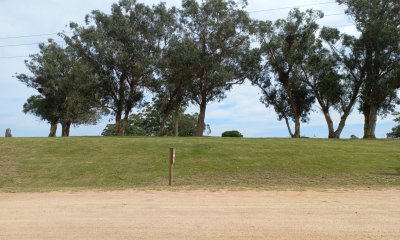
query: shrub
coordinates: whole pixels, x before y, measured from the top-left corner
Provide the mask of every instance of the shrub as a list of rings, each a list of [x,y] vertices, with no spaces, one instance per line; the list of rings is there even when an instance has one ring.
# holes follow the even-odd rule
[[[360,139],[355,135],[351,135],[350,138],[351,139]]]
[[[231,130],[233,131],[226,131],[222,133],[222,137],[243,137],[243,136],[240,132],[236,130]]]

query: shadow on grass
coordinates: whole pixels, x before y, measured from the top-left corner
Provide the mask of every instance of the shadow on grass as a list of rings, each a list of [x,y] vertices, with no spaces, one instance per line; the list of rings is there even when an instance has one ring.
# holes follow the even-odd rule
[[[395,171],[395,173],[391,172],[393,173],[383,173],[380,175],[393,176],[399,176],[400,178],[400,168],[393,168]]]

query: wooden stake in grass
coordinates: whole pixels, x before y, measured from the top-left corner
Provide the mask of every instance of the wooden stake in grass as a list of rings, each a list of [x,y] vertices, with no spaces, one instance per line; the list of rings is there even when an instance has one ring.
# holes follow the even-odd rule
[[[169,169],[169,185],[172,185],[173,181],[173,165],[175,161],[175,148],[170,148],[170,152]]]

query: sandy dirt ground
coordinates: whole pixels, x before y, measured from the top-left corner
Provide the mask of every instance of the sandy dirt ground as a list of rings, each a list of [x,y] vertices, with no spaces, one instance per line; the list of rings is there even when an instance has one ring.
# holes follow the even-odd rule
[[[333,191],[321,192],[307,191],[303,192],[247,191],[234,192],[226,191],[213,192],[201,191],[182,191],[178,192],[146,191],[80,192],[69,193],[63,192],[41,193],[0,193],[0,239],[101,239],[304,239],[400,239],[400,190],[386,190],[384,191]]]

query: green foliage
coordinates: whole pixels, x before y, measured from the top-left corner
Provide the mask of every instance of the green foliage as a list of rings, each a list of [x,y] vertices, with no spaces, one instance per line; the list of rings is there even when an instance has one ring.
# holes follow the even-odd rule
[[[374,0],[338,0],[337,2],[347,6],[346,13],[351,16],[355,21],[356,26],[361,35],[357,41],[362,53],[361,58],[361,64],[357,66],[357,70],[364,76],[360,100],[360,110],[364,115],[365,120],[364,133],[364,138],[375,138],[375,128],[377,119],[377,115],[385,115],[394,108],[393,102],[396,98],[396,89],[400,89],[400,47],[399,43],[400,33],[400,1]]]
[[[226,131],[222,133],[222,137],[243,137],[243,136],[239,131],[235,130],[230,130],[232,131]]]
[[[355,135],[351,135],[350,138],[351,139],[360,139]]]
[[[193,42],[186,38],[180,39],[172,39],[165,48],[162,49],[160,60],[158,63],[159,76],[154,89],[156,96],[153,100],[153,105],[156,105],[160,112],[161,123],[158,135],[162,136],[166,134],[166,125],[168,120],[172,114],[179,114],[182,108],[188,105],[190,100],[189,93],[193,85],[194,76],[193,75],[195,58],[192,54],[196,47]]]
[[[345,34],[341,34],[337,29],[322,27],[319,38],[317,39],[309,56],[304,62],[302,68],[302,77],[315,96],[327,123],[329,133],[328,138],[339,138],[342,131],[345,126],[346,121],[358,99],[359,93],[362,82],[362,78],[359,71],[354,67],[358,65],[360,60],[359,56],[360,52],[354,37],[351,37]],[[340,114],[340,122],[335,130],[334,124],[330,113],[333,108]]]
[[[26,66],[32,75],[23,74],[19,74],[15,77],[28,86],[37,90],[42,95],[37,95],[31,96],[23,106],[24,113],[30,113],[48,122],[59,122],[77,125],[84,124],[95,124],[99,118],[102,111],[98,108],[99,104],[98,100],[93,90],[95,87],[92,80],[87,73],[91,71],[91,68],[84,64],[71,48],[68,47],[64,49],[52,40],[49,40],[47,44],[43,43],[39,44],[40,53],[31,55],[29,61],[25,61]]]
[[[267,107],[273,106],[278,115],[279,120],[284,119],[288,128],[289,132],[292,137],[300,137],[300,122],[307,122],[309,113],[314,101],[314,97],[311,91],[302,80],[302,65],[311,54],[316,40],[315,34],[318,29],[316,20],[322,17],[322,12],[309,10],[302,12],[296,9],[289,13],[288,19],[279,19],[273,24],[267,21],[258,22],[258,29],[257,36],[259,40],[261,56],[259,59],[261,67],[260,76],[251,79],[253,84],[258,86],[262,90],[263,96],[261,100]],[[295,131],[291,131],[290,121],[293,121],[295,125]],[[269,71],[273,74],[274,81],[271,81]],[[266,59],[265,64],[263,59]]]
[[[216,0],[206,0],[199,3],[195,0],[183,0],[180,15],[184,35],[195,45],[191,52],[192,62],[192,66],[193,84],[190,90],[190,98],[192,102],[200,106],[197,135],[200,136],[203,134],[205,114],[207,103],[225,98],[225,92],[231,88],[233,84],[243,81],[245,77],[242,70],[241,61],[242,56],[249,50],[250,44],[249,29],[251,21],[247,13],[238,6],[234,1]]]
[[[160,110],[155,104],[146,103],[144,107],[136,114],[131,114],[129,118],[125,133],[126,136],[157,136],[159,132],[160,126],[160,120],[162,117]],[[184,108],[180,111],[178,116],[169,116],[166,122],[165,131],[165,135],[170,136],[175,136],[175,128],[178,127],[178,136],[194,136],[197,126],[197,120],[198,114],[190,114],[184,113]],[[115,124],[108,124],[101,134],[104,136],[116,136],[115,128]],[[208,124],[206,124],[206,129],[203,130],[208,134],[210,134],[211,130]],[[177,120],[178,125],[175,124]]]
[[[51,101],[47,100],[44,96],[40,95],[33,95],[27,99],[27,101],[23,106],[23,111],[25,114],[30,113],[38,117],[42,120],[49,121],[54,118],[57,118],[57,112],[51,110],[57,109],[55,108],[58,107],[53,105],[57,103],[55,101]]]
[[[390,138],[400,138],[400,125],[397,126],[393,128],[392,127],[392,132],[388,133],[387,132],[387,137]]]
[[[123,0],[111,6],[111,13],[107,14],[99,11],[94,11],[86,17],[86,26],[80,26],[75,23],[69,24],[74,33],[71,38],[65,36],[67,43],[75,48],[78,53],[96,70],[94,74],[98,80],[97,90],[105,106],[109,108],[115,116],[116,124],[115,128],[118,135],[124,135],[125,128],[131,110],[139,105],[144,96],[144,89],[149,86],[151,81],[154,77],[155,61],[159,56],[161,41],[173,30],[176,19],[174,9],[168,9],[162,4],[151,7],[133,0]]]
[[[398,116],[393,120],[398,123],[399,123],[399,125],[396,126],[391,129],[393,130],[389,133],[387,133],[387,137],[390,138],[400,138],[400,117],[400,112],[396,112],[395,114],[394,112],[394,116]]]

